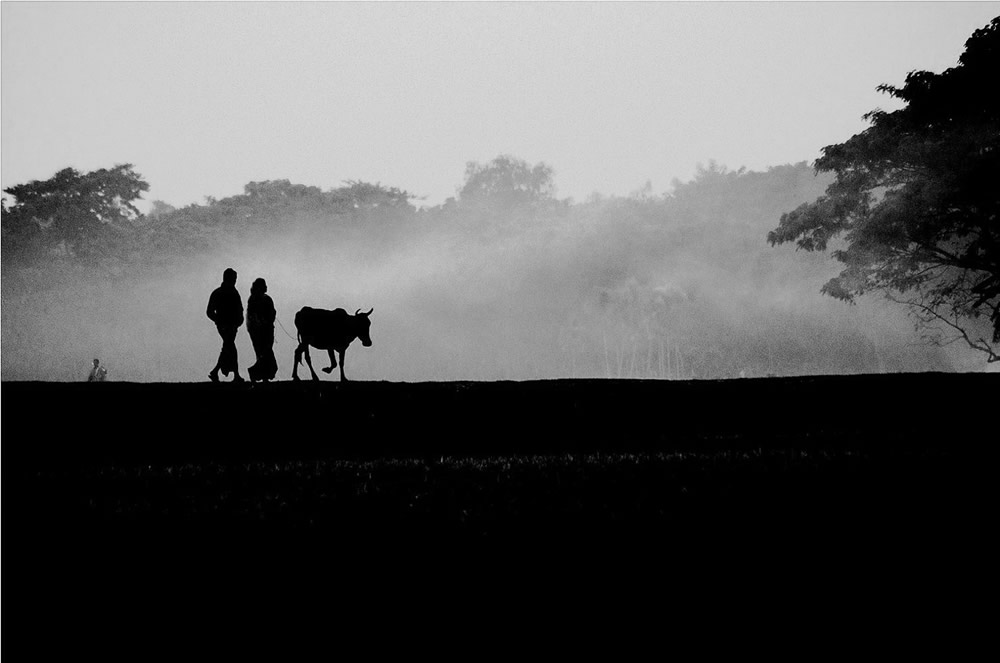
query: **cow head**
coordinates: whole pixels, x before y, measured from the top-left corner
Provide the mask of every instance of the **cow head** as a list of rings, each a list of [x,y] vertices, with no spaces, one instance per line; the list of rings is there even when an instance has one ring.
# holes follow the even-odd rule
[[[370,321],[369,317],[373,310],[371,309],[365,313],[361,313],[359,308],[355,314],[355,326],[357,337],[361,340],[363,347],[369,347],[373,344],[370,338]]]

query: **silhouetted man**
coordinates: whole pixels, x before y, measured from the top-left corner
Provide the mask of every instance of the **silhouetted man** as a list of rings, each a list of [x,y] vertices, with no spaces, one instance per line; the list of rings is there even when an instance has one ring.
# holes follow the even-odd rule
[[[277,363],[273,352],[275,311],[272,299],[266,294],[267,286],[264,278],[257,278],[253,283],[250,296],[247,303],[247,329],[250,335],[256,356],[256,363],[248,369],[248,374],[252,382],[260,380],[266,382],[274,378],[277,371]]]
[[[223,341],[223,345],[216,365],[208,375],[213,382],[218,382],[218,374],[220,370],[226,377],[232,371],[234,375],[233,382],[242,382],[243,378],[239,375],[237,349],[235,343],[235,338],[239,327],[243,324],[244,318],[242,301],[235,285],[238,274],[230,267],[224,271],[222,284],[211,293],[206,314],[214,322]]]

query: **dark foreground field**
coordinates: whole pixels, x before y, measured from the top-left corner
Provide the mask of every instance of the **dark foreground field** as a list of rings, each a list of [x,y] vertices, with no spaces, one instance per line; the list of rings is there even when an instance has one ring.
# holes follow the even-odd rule
[[[483,622],[488,610],[506,616],[535,614],[539,624],[552,624],[554,603],[606,618],[627,608],[651,617],[667,605],[716,626],[720,611],[741,596],[736,620],[768,620],[784,639],[791,618],[836,626],[838,638],[866,623],[885,634],[884,621],[902,614],[921,616],[939,633],[943,617],[954,616],[969,633],[986,614],[975,607],[995,564],[995,431],[1000,375],[921,374],[683,382],[562,380],[513,383],[280,383],[271,385],[2,383],[4,629],[36,649],[108,642],[155,624],[195,620],[210,630],[231,615],[255,614],[270,626],[283,612],[315,602],[345,610],[366,624],[385,624],[386,610],[403,610],[403,619],[444,623],[434,603],[455,587],[476,600],[445,598],[466,621]],[[626,589],[608,600],[599,587]],[[763,608],[780,602],[784,618]],[[189,632],[181,627],[154,641]]]
[[[559,380],[513,383],[280,383],[267,385],[3,383],[4,476],[7,522],[41,537],[72,530],[80,537],[136,531],[185,533],[274,527],[291,528],[336,540],[366,537],[436,540],[446,537],[501,540],[576,537],[606,541],[610,536],[682,544],[685,531],[720,535],[769,530],[888,536],[890,532],[939,534],[982,516],[994,442],[986,431],[995,422],[1000,378],[990,375],[919,374],[684,382]]]
[[[867,591],[913,592],[922,611],[932,591],[941,591],[937,606],[970,603],[991,566],[996,513],[994,433],[1000,375],[919,374],[681,382],[593,380],[481,383],[284,382],[270,385],[2,383],[5,599],[21,608],[10,627],[45,631],[51,622],[105,623],[106,612],[91,612],[92,602],[108,595],[117,619],[126,619],[132,605],[169,605],[172,615],[192,609],[192,594],[215,588],[223,577],[240,593],[283,584],[312,588],[318,574],[329,574],[338,597],[351,582],[370,600],[372,579],[400,573],[439,586],[444,573],[459,569],[458,583],[468,588],[523,568],[546,585],[559,573],[576,591],[591,591],[594,577],[621,579],[641,593],[654,571],[707,597],[706,582],[757,581],[754,598],[793,586],[828,607],[832,590],[854,605],[883,605]]]

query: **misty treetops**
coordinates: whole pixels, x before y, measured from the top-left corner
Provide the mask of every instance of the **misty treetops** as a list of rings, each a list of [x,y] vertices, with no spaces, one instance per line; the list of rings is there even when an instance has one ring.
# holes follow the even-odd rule
[[[59,257],[93,265],[125,259],[121,251],[136,226],[139,211],[133,204],[149,187],[133,169],[132,165],[125,164],[84,174],[72,168],[63,169],[48,180],[30,182],[5,189],[5,193],[13,197],[15,202],[9,207],[4,199],[2,210],[2,247],[4,260],[38,259],[44,256]]]
[[[678,228],[701,222],[713,223],[717,232],[726,221],[740,222],[739,205],[733,201],[754,189],[777,215],[782,205],[792,205],[803,191],[815,190],[814,178],[805,164],[774,168],[765,173],[731,171],[712,162],[687,184],[675,180],[671,194],[651,195],[648,186],[625,198],[594,196],[584,203],[556,199],[552,167],[542,163],[534,165],[506,154],[488,163],[467,163],[465,184],[443,204],[419,210],[413,203],[417,196],[396,187],[351,180],[327,191],[281,179],[247,183],[242,194],[179,208],[154,200],[148,214],[140,214],[133,203],[150,187],[129,163],[84,174],[68,167],[50,179],[10,187],[5,191],[14,201],[4,200],[2,232],[4,261],[6,266],[70,266],[112,275],[139,273],[155,264],[166,264],[217,250],[235,239],[289,234],[292,230],[373,238],[386,242],[424,232],[453,231],[481,238],[528,236],[545,228],[547,233],[578,234],[582,240],[600,219],[612,218],[623,228],[638,222],[637,237],[648,231],[671,234]],[[764,230],[758,221],[753,232],[759,240]]]
[[[401,223],[418,217],[414,194],[396,187],[351,180],[329,190],[278,180],[246,183],[243,193],[219,200],[208,196],[202,205],[193,204],[179,209],[161,201],[153,201],[149,214],[141,215],[133,203],[150,187],[129,163],[84,174],[67,167],[48,180],[18,185],[4,190],[14,201],[4,198],[2,232],[4,258],[14,262],[52,260],[102,267],[114,273],[132,263],[169,254],[213,249],[229,235],[289,223],[306,216],[336,225]],[[555,201],[551,167],[541,163],[534,166],[503,154],[488,164],[467,163],[465,184],[460,190],[458,203],[452,198],[443,206],[426,211],[421,217],[432,216],[444,207],[489,214],[497,212],[519,214]]]

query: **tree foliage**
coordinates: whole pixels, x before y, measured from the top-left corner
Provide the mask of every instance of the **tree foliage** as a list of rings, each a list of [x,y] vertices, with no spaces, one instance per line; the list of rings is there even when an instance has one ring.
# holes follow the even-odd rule
[[[412,194],[396,187],[388,187],[379,183],[373,184],[357,180],[347,180],[344,186],[331,190],[328,195],[332,201],[350,209],[366,211],[379,210],[401,210],[411,212],[416,210],[410,201],[416,197]]]
[[[221,199],[207,198],[204,205],[193,204],[179,209],[155,200],[150,213],[139,224],[138,240],[145,263],[169,261],[175,255],[192,255],[221,247],[249,234],[267,236],[271,233],[289,233],[302,224],[326,227],[331,233],[356,228],[371,233],[379,227],[405,221],[417,212],[411,201],[416,196],[402,189],[355,180],[345,181],[343,185],[324,191],[318,187],[292,183],[287,179],[250,182],[245,185],[243,193]]]
[[[2,212],[3,253],[5,258],[59,256],[85,264],[96,264],[120,257],[139,212],[133,203],[150,187],[133,168],[131,164],[124,164],[83,174],[72,168],[65,168],[48,180],[31,182],[10,187],[4,191],[14,199],[13,205],[4,205]]]
[[[468,161],[465,172],[465,182],[459,193],[459,199],[464,204],[485,205],[502,210],[520,210],[534,208],[553,200],[554,193],[553,168],[541,162],[532,166],[525,161],[509,155],[500,155],[487,164]]]
[[[349,212],[369,212],[379,210],[398,210],[415,211],[410,201],[416,197],[408,192],[395,187],[388,187],[378,183],[374,184],[358,180],[346,180],[343,185],[324,192],[318,187],[292,183],[286,179],[247,183],[243,194],[219,200],[209,200],[209,207],[216,205],[233,208],[245,208],[253,214],[264,213],[307,211],[334,214]]]
[[[848,301],[870,291],[882,291],[892,300],[908,305],[922,323],[943,323],[975,349],[986,352],[990,361],[1000,360],[995,344],[1000,342],[1000,106],[995,87],[1000,65],[1000,16],[968,38],[958,65],[939,74],[925,71],[910,72],[903,86],[881,85],[878,89],[906,103],[904,107],[891,113],[876,109],[864,116],[872,126],[843,143],[825,147],[815,165],[816,172],[833,172],[837,178],[820,198],[781,216],[779,226],[767,235],[772,245],[793,241],[806,251],[823,251],[838,236],[847,244],[831,253],[845,268],[822,288],[823,293]],[[985,317],[992,322],[992,342],[973,331]]]

